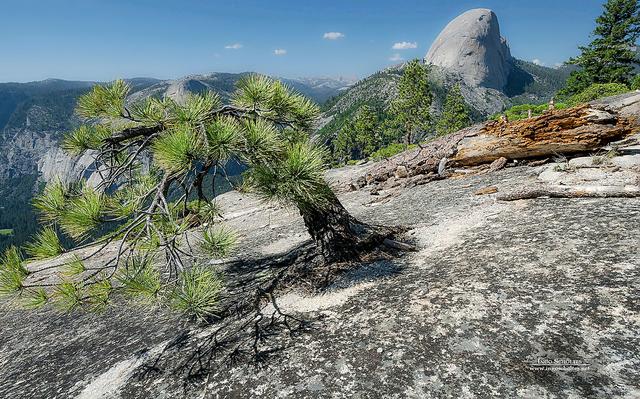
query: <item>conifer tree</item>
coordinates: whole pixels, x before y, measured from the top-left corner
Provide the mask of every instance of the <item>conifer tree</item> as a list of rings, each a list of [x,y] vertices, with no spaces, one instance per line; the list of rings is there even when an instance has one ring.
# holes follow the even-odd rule
[[[445,101],[442,114],[436,125],[436,131],[438,135],[444,135],[452,133],[467,127],[471,124],[471,119],[469,109],[461,92],[460,85],[455,85],[448,93]]]
[[[128,102],[129,86],[121,79],[109,85],[99,85],[78,100],[77,113],[88,122],[65,137],[63,147],[70,155],[91,154],[95,161],[93,166],[100,179],[96,185],[81,181],[70,184],[54,181],[35,201],[45,227],[28,249],[31,258],[41,259],[60,254],[63,250],[56,232],[61,232],[81,245],[83,255],[68,258],[60,274],[47,268],[27,269],[20,250],[11,247],[0,261],[0,294],[18,295],[27,307],[38,307],[51,300],[67,310],[86,304],[98,308],[105,306],[114,291],[145,299],[166,298],[174,307],[202,318],[215,312],[223,280],[214,270],[203,265],[213,257],[226,256],[237,240],[233,232],[219,225],[219,211],[214,198],[207,197],[219,179],[230,180],[225,167],[230,160],[237,160],[249,167],[243,179],[246,186],[266,200],[274,200],[297,207],[320,254],[329,262],[354,259],[360,251],[382,243],[385,237],[381,230],[360,222],[347,212],[324,179],[326,151],[309,140],[309,133],[318,114],[318,107],[303,96],[293,92],[280,82],[263,76],[250,75],[239,82],[230,104],[224,105],[215,93],[190,94],[181,102],[166,98],[150,98],[132,104]]]
[[[638,63],[635,51],[637,40],[640,34],[640,6],[637,0],[608,0],[604,5],[604,12],[596,20],[597,25],[593,33],[593,40],[589,45],[580,47],[581,55],[570,60],[569,63],[579,66],[581,70],[573,72],[567,82],[566,88],[561,91],[561,95],[568,96],[580,93],[592,84],[619,83],[629,86],[634,68]]]
[[[363,105],[357,112],[354,119],[345,124],[338,133],[334,145],[335,154],[339,160],[343,161],[358,159],[362,159],[368,156],[380,146],[381,142],[378,117],[372,108],[367,105]]]
[[[430,109],[432,102],[432,95],[428,79],[428,74],[425,66],[421,64],[419,60],[412,60],[405,67],[398,86],[398,96],[392,103],[391,108],[391,112],[396,121],[403,129],[405,146],[413,143],[417,134],[428,129],[431,121],[430,113]]]

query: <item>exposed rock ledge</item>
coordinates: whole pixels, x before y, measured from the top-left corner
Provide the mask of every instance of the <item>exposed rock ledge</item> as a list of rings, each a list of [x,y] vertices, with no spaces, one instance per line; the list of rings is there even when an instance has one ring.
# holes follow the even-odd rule
[[[529,397],[533,398],[608,397],[640,398],[640,308],[638,301],[640,274],[640,199],[542,199],[502,203],[495,196],[526,186],[615,186],[638,185],[640,163],[638,147],[629,147],[619,156],[604,160],[587,157],[539,167],[518,166],[459,179],[447,179],[405,189],[383,190],[373,195],[364,189],[341,194],[346,207],[363,221],[407,225],[419,251],[391,261],[364,265],[346,276],[324,295],[312,296],[293,291],[279,298],[281,306],[314,322],[310,330],[292,338],[263,370],[248,364],[213,364],[201,379],[186,380],[178,365],[187,360],[206,333],[163,309],[149,309],[136,306],[109,309],[105,314],[76,313],[60,315],[48,309],[34,313],[6,309],[0,315],[0,397],[67,398],[254,398],[320,398]],[[308,240],[296,212],[261,205],[253,199],[230,192],[223,200],[229,222],[245,236],[239,257],[255,259],[287,251]],[[585,363],[584,368],[568,370],[532,370],[527,361],[569,359]],[[336,184],[344,183],[358,169],[348,168],[331,172]],[[498,189],[496,194],[473,195],[489,185]],[[190,338],[184,333],[196,330]]]
[[[479,124],[421,145],[416,149],[399,154],[385,161],[373,164],[359,170],[352,178],[351,186],[360,188],[367,185],[381,186],[391,186],[401,183],[405,185],[413,183],[420,184],[443,177],[444,170],[459,167],[481,166],[503,158],[507,160],[520,160],[533,158],[552,157],[562,154],[568,155],[596,151],[606,144],[617,140],[621,140],[640,131],[640,92],[634,92],[573,108],[562,110],[555,110],[533,118],[515,122],[491,121]]]

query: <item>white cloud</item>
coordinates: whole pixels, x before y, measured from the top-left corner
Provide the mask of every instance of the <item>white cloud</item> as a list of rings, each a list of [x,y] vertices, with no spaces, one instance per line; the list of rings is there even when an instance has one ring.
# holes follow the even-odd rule
[[[563,66],[564,64],[560,62],[557,63],[556,64],[555,62],[554,67],[557,69]]]
[[[346,36],[342,33],[340,32],[326,32],[325,34],[324,32],[323,38],[327,40],[337,40],[341,38],[343,38]]]
[[[244,46],[240,43],[234,43],[232,44],[227,45],[223,48],[228,49],[230,49],[235,50],[240,49]]]
[[[536,58],[532,60],[532,64],[533,62],[534,64],[539,66],[543,66],[545,65],[544,62],[543,62],[539,59]]]
[[[389,59],[389,61],[395,62],[399,62],[404,60],[404,58],[398,53],[394,53]]]
[[[395,43],[392,47],[392,49],[397,50],[401,50],[414,49],[418,46],[417,42],[410,42],[402,41],[404,42],[399,42]]]
[[[278,56],[286,55],[287,54],[287,50],[285,49],[275,49],[274,52],[275,55]]]

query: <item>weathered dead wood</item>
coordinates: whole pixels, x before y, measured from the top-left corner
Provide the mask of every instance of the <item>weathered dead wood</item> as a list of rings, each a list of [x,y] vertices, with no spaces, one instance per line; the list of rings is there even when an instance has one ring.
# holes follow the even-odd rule
[[[640,198],[640,187],[632,186],[578,186],[576,187],[541,187],[533,188],[529,187],[514,191],[498,195],[497,198],[500,201],[512,201],[545,197],[554,198]]]
[[[609,103],[601,101],[596,104],[585,105],[563,110],[554,110],[534,118],[509,123],[502,121],[491,121],[473,126],[450,135],[440,138],[418,148],[405,152],[373,166],[354,185],[358,187],[379,184],[391,178],[409,178],[430,173],[443,175],[443,164],[447,168],[466,167],[489,164],[502,158],[508,160],[551,157],[557,155],[582,153],[597,150],[612,142],[625,139],[640,130],[640,94],[634,93],[623,97],[613,97]]]

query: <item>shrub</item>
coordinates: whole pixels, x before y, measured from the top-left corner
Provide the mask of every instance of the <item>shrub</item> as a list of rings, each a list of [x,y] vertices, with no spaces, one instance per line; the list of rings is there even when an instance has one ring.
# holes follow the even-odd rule
[[[568,102],[573,106],[606,97],[613,96],[625,93],[629,91],[629,89],[626,85],[618,83],[608,83],[604,84],[594,84],[592,85],[582,92],[571,97]]]
[[[532,117],[539,116],[549,109],[549,103],[544,103],[542,104],[523,104],[514,106],[501,113],[492,116],[492,119],[499,120],[502,114],[506,115],[509,121],[514,121],[526,119],[528,118],[528,111],[531,110],[532,112]],[[556,103],[555,106],[556,109],[564,109],[568,107],[568,105],[564,103]]]
[[[414,144],[409,145],[408,147],[403,144],[399,143],[393,143],[389,145],[378,150],[371,154],[370,158],[376,161],[384,159],[389,158],[402,152],[406,150],[415,148],[418,146]]]

